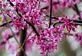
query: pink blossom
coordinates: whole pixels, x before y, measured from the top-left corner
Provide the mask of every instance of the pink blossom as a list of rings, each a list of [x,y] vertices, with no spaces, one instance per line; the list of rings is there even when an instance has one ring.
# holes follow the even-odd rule
[[[19,47],[16,41],[12,38],[13,39],[11,39],[7,42],[5,46],[7,47],[5,47],[7,51],[8,49],[10,53],[11,52],[13,54],[18,52],[19,48]]]
[[[12,34],[10,29],[6,29],[6,30],[2,32],[3,41],[8,41],[6,40],[10,37],[9,36],[13,35]]]
[[[47,51],[51,53],[52,52],[57,49],[58,45],[58,44],[61,40],[62,38],[62,34],[61,36],[62,32],[60,29],[60,27],[55,28],[53,27],[50,28],[46,28],[39,34],[41,34],[40,37],[37,37],[37,42],[36,40],[37,45],[39,45],[40,46],[41,54],[44,54],[42,55],[46,54]]]
[[[40,53],[45,56],[48,53],[46,52],[50,53],[55,51],[58,47],[58,43],[61,42],[62,39],[64,35],[64,29],[65,27],[70,34],[71,29],[72,30],[75,31],[76,26],[77,27],[75,22],[67,17],[67,16],[62,17],[58,17],[55,21],[54,19],[53,21],[50,28],[49,27],[49,18],[47,17],[46,16],[41,7],[40,2],[43,2],[47,4],[47,6],[46,4],[47,8],[46,10],[49,14],[50,8],[50,0],[8,0],[8,2],[3,2],[3,14],[5,15],[5,19],[4,20],[8,18],[12,21],[10,25],[16,29],[13,30],[15,35],[18,36],[17,33],[21,31],[22,30],[26,29],[27,32],[24,34],[26,34],[25,43],[24,42],[25,47],[25,51],[29,51],[33,49],[32,48],[33,44],[37,44],[40,49]],[[2,47],[5,45],[1,45],[5,43],[6,49],[13,53],[17,53],[18,56],[18,50],[20,50],[20,49],[16,41],[17,40],[12,40],[13,38],[10,39],[9,37],[13,36],[13,34],[10,29],[7,29],[3,32],[2,33],[3,40],[1,44],[0,42],[0,47]],[[72,7],[76,4],[79,3],[79,0],[53,0],[52,5],[53,16],[58,10],[63,10],[63,9]],[[53,23],[55,23],[57,19],[57,24],[58,23],[63,23],[58,26],[53,27]],[[79,34],[76,34],[78,40],[81,40],[81,37]],[[30,36],[27,36],[31,33],[28,33],[32,31],[33,29],[33,31]],[[18,40],[21,38],[17,38]],[[31,24],[26,23],[28,22]],[[38,35],[36,33],[37,31]],[[30,27],[31,25],[31,29]],[[82,41],[79,41],[81,42],[82,42]]]
[[[75,34],[76,39],[80,44],[82,47],[82,32],[78,33]]]
[[[80,14],[80,18],[82,19],[82,11]]]
[[[0,42],[0,48],[5,46],[9,40],[10,39],[14,36],[13,35],[10,29],[6,29],[2,32],[1,37],[2,35],[2,42]],[[14,27],[13,30],[14,34],[16,34],[17,36],[18,31],[18,29],[17,31]]]
[[[33,43],[29,40],[27,40],[26,43],[25,47],[26,45],[26,51],[32,51],[32,49]]]
[[[66,28],[69,33],[72,29],[74,32],[76,27],[77,27],[76,23],[66,17],[59,17],[59,21],[62,22],[63,22],[65,23],[61,26],[65,28],[66,26]]]

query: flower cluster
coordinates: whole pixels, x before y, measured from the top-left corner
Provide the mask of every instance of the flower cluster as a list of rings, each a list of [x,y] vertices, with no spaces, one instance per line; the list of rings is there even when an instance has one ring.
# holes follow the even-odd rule
[[[75,31],[75,29],[77,26],[75,22],[71,20],[66,17],[59,17],[59,22],[64,23],[62,26],[62,27],[66,28],[69,33],[71,30]]]
[[[48,4],[46,5],[49,7],[46,7],[50,9],[49,10],[51,10],[50,2],[50,0],[4,0],[3,4],[2,4],[3,6],[2,11],[1,11],[4,16],[5,16],[4,19],[6,21],[5,19],[9,19],[9,21],[11,21],[10,27],[11,25],[11,27],[14,26],[12,27],[17,29],[14,29],[14,35],[15,35],[20,38],[16,38],[21,40],[19,41],[22,42],[21,39],[26,38],[22,41],[26,41],[23,43],[21,43],[21,45],[23,44],[23,47],[25,50],[26,51],[32,50],[32,45],[35,44],[39,46],[41,53],[41,54],[45,56],[48,53],[54,52],[54,49],[55,51],[58,47],[58,44],[62,39],[65,34],[64,34],[65,32],[64,31],[65,27],[68,32],[66,33],[70,33],[71,30],[75,31],[76,26],[77,27],[75,22],[74,21],[74,20],[68,18],[67,16],[63,17],[59,17],[55,19],[56,18],[52,18],[52,15],[50,14],[50,18],[51,20],[50,22],[48,16],[47,18],[46,16],[44,12],[43,13],[43,8],[41,8],[41,3],[39,2],[43,2],[42,1]],[[13,35],[10,29],[8,30],[7,30],[3,32],[2,33],[3,40],[0,44],[0,48],[3,44],[5,45],[6,43],[7,49],[9,49],[11,51],[15,51],[15,53],[18,49],[19,47],[16,42],[15,44],[14,42],[16,41],[9,41],[12,39],[10,38],[14,36]],[[49,12],[52,13],[53,11],[55,11],[54,14],[58,9],[62,8],[63,9],[73,7],[73,5],[77,4],[78,2],[79,4],[79,0],[52,0],[52,7],[52,12],[51,11]],[[80,34],[76,34],[78,40],[81,40],[82,35],[81,37],[80,35],[82,34],[78,35]],[[57,23],[56,22],[61,24],[57,26],[53,26],[53,23]],[[20,32],[22,31],[20,30],[27,30],[22,33],[22,34],[16,35]],[[21,38],[21,36],[18,36],[23,34],[24,35],[26,35]],[[32,32],[29,37],[28,34],[29,36],[29,31],[30,33],[32,29]],[[50,23],[51,21],[51,24],[49,28],[49,23]],[[12,46],[12,43],[14,43],[14,44]],[[7,25],[7,24],[8,23],[4,24]],[[31,28],[29,27],[30,25],[31,27]],[[20,52],[22,50],[18,51]],[[79,41],[81,42],[82,42],[82,41]],[[19,52],[18,54],[19,56]]]
[[[12,5],[10,4],[10,5],[8,5],[11,1],[9,1],[9,3],[8,2],[3,3],[3,5],[5,5],[5,6],[3,6],[5,10],[4,11],[5,14],[7,14],[11,18],[10,20],[12,20],[13,22],[12,22],[15,27],[19,29],[24,29],[25,26],[26,26],[26,24],[27,24],[25,20],[26,20],[32,23],[32,24],[36,24],[36,25],[42,24],[42,20],[46,17],[43,15],[43,13],[41,12],[41,9],[40,9],[40,0],[25,0],[23,1],[21,0],[21,3],[20,0],[15,0],[13,1],[13,4],[15,6],[11,7]],[[10,7],[10,9],[7,9],[8,7]],[[15,4],[16,3],[16,4]],[[6,6],[7,5],[7,6]]]
[[[63,28],[59,27],[53,28],[55,27],[50,27],[52,28],[46,28],[40,32],[40,36],[36,38],[38,39],[36,41],[37,45],[39,45],[41,50],[41,54],[46,54],[46,52],[52,53],[50,52],[53,52],[56,48],[57,50],[58,44],[62,39],[63,33]]]

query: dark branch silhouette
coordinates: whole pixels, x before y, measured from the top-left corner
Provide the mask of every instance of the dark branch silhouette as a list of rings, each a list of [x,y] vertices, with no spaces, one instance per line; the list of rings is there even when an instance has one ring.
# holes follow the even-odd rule
[[[52,0],[50,0],[50,15],[49,24],[49,28],[50,28],[52,20]]]
[[[7,22],[9,23],[4,23],[1,25],[0,26],[1,27],[8,25],[6,24],[13,22],[11,21]]]
[[[75,4],[73,8],[73,11],[74,9],[78,16],[79,15],[80,16],[80,12],[77,6],[77,4]],[[81,20],[81,18],[79,16],[79,20]]]

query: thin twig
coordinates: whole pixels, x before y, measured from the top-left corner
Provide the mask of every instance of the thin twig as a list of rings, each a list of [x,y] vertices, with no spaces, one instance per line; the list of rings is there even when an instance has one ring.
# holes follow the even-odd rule
[[[77,5],[76,3],[73,8],[73,11],[74,9],[78,16],[79,15],[80,16],[80,12]],[[81,20],[81,16],[80,18],[79,16],[79,20]]]
[[[8,22],[1,24],[0,27],[6,26],[8,23],[12,23],[11,22],[13,21],[10,21],[7,23]]]
[[[35,32],[37,36],[40,36],[40,34],[39,34],[34,26],[34,25],[31,24],[31,23],[24,19],[28,25],[29,24],[32,28],[34,32]]]
[[[52,0],[50,0],[50,18],[49,23],[49,27],[50,29],[52,18]]]
[[[33,25],[29,22],[24,19],[32,28],[37,35],[38,36],[40,36],[38,32],[36,30],[34,26],[35,25]],[[19,13],[17,8],[16,7],[16,11],[18,15],[22,18],[22,15],[20,14]],[[11,4],[15,5],[9,0],[9,3],[11,3],[10,6]]]
[[[6,22],[10,29],[12,33],[14,38],[19,46],[20,46],[20,44],[15,35],[15,34],[12,29],[10,24],[7,20],[6,16],[3,14],[3,16],[6,21]],[[6,0],[10,3],[11,3],[10,5],[13,6],[15,4],[11,5],[12,4],[11,2],[10,0]],[[2,11],[1,11],[2,13],[4,12]],[[12,22],[12,21],[11,20],[11,22]],[[22,49],[23,51],[23,48]]]
[[[59,1],[57,2],[52,2],[52,5],[55,5],[61,3]],[[40,9],[44,10],[42,9],[48,9],[49,7],[50,6],[46,6]]]
[[[20,45],[20,44],[17,39],[9,23],[7,20],[6,16],[3,14],[5,21],[6,19],[7,25],[8,25],[10,29],[13,34],[14,38],[19,45]]]
[[[7,0],[13,8],[14,4],[9,0]]]

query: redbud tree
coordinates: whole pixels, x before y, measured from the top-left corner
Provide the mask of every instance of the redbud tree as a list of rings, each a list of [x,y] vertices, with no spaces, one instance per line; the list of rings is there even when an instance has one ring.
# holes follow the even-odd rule
[[[0,14],[3,18],[2,23],[0,26],[1,27],[5,27],[6,29],[2,32],[1,37],[2,35],[2,41],[0,43],[0,48],[6,47],[4,46],[6,45],[8,46],[8,50],[9,50],[14,53],[15,52],[16,52],[16,56],[27,56],[26,53],[27,52],[33,49],[32,48],[32,47],[35,43],[38,46],[40,53],[42,56],[48,56],[48,53],[51,53],[57,50],[58,48],[58,43],[62,41],[63,38],[68,36],[70,35],[75,37],[79,42],[82,47],[82,34],[81,34],[82,32],[73,34],[72,35],[71,31],[76,32],[77,27],[78,25],[81,26],[82,24],[82,17],[81,13],[82,14],[79,10],[77,5],[80,3],[80,0],[4,0],[0,1]],[[54,14],[60,10],[65,10],[66,8],[70,8],[74,10],[76,13],[77,14],[72,16],[72,18],[70,18],[67,16],[66,15],[62,16],[55,16]],[[13,38],[16,40],[11,43],[9,40],[12,38]],[[75,17],[76,15],[78,16],[75,20]],[[42,5],[45,4],[47,5]]]

